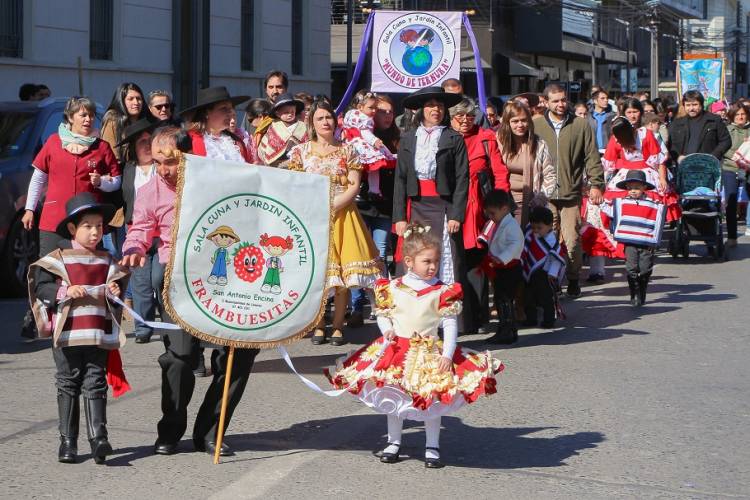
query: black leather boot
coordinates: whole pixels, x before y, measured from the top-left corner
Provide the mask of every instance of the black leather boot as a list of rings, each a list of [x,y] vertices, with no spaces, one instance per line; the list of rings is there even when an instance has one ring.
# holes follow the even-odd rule
[[[500,314],[498,326],[496,334],[487,340],[487,342],[498,344],[511,344],[516,342],[518,338],[518,329],[515,321],[513,300],[504,300],[499,303],[500,307],[499,314]]]
[[[96,464],[104,464],[106,456],[112,454],[113,450],[108,440],[108,436],[106,426],[106,398],[90,399],[84,397],[85,407],[84,405],[87,425],[87,432],[93,458]]]
[[[638,278],[630,276],[628,276],[628,283],[630,291],[630,301],[631,305],[636,307],[642,305],[641,298],[639,288]]]
[[[639,295],[640,303],[645,305],[647,292],[647,288],[649,281],[650,277],[649,273],[644,275],[641,275],[638,279]]]
[[[64,393],[58,393],[57,399],[58,403],[60,439],[60,445],[58,455],[58,461],[62,463],[76,463],[77,457],[77,441],[79,430],[79,426],[80,408],[79,397],[74,397]]]

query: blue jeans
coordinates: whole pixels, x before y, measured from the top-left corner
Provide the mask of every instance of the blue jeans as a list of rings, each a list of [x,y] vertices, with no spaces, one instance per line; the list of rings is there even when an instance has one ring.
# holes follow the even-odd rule
[[[362,216],[364,221],[371,233],[376,247],[379,253],[380,258],[385,262],[387,251],[389,238],[391,231],[391,223],[390,219],[382,217]],[[351,290],[350,304],[353,312],[357,312],[361,313],[363,311],[366,295],[362,290],[357,288]]]
[[[154,321],[156,309],[159,308],[161,319],[165,322],[165,313],[160,300],[163,286],[165,264],[160,263],[158,258],[157,245],[153,245],[146,255],[145,266],[133,268],[131,275],[130,284],[132,292],[133,308],[141,317],[148,321]],[[142,323],[135,321],[135,337],[151,337],[153,329]]]

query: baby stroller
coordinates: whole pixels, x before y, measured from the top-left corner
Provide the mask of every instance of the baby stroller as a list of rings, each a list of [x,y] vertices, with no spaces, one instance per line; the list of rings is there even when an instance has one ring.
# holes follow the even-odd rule
[[[676,185],[682,209],[682,216],[677,222],[673,235],[669,243],[669,251],[673,258],[677,258],[680,254],[686,259],[689,255],[689,245],[692,240],[705,242],[711,255],[717,260],[725,256],[722,224],[721,195],[721,164],[714,156],[707,154],[690,154],[677,166]]]

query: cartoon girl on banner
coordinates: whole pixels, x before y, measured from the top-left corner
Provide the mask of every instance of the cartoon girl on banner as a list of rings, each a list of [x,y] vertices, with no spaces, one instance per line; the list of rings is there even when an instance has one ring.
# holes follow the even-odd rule
[[[207,235],[207,239],[212,242],[218,247],[211,259],[213,266],[210,274],[208,278],[209,283],[223,286],[227,284],[227,264],[228,248],[234,244],[239,242],[240,238],[230,226],[218,226],[214,231]]]
[[[259,245],[270,257],[266,261],[267,272],[260,290],[265,293],[269,292],[277,295],[281,293],[280,278],[280,273],[283,272],[283,266],[280,257],[293,249],[293,240],[291,236],[284,238],[280,236],[269,236],[265,233],[261,235]]]
[[[399,38],[401,42],[408,45],[402,57],[402,64],[405,70],[414,75],[418,76],[426,74],[432,66],[433,58],[428,46],[434,40],[434,32],[428,28],[424,28],[417,31],[410,27],[401,31]]]

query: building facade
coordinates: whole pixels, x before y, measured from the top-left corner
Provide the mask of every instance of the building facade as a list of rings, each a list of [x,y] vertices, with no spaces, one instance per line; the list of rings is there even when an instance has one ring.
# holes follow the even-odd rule
[[[104,105],[108,104],[116,87],[127,80],[138,83],[146,93],[156,88],[173,91],[179,108],[191,104],[199,87],[225,85],[232,94],[263,95],[262,78],[271,68],[286,71],[290,78],[290,90],[326,94],[330,92],[330,1],[324,0],[0,0],[0,69],[4,82],[0,89],[0,100],[18,100],[18,86],[26,82],[47,84],[55,96],[87,94]]]

